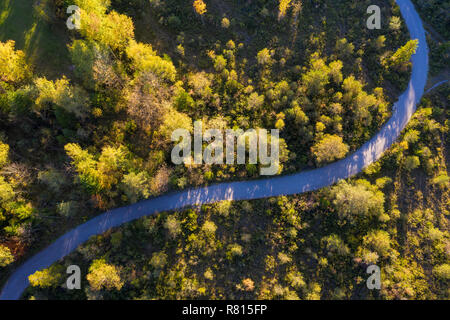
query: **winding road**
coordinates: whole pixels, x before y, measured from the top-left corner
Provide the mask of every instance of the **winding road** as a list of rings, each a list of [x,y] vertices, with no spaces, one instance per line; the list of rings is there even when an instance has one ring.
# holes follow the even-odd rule
[[[111,210],[104,213],[71,230],[16,269],[6,283],[0,295],[0,299],[11,300],[20,298],[23,292],[29,285],[28,276],[51,265],[69,254],[92,236],[104,233],[109,229],[142,217],[165,211],[180,209],[189,206],[217,202],[223,200],[246,200],[286,195],[291,195],[316,190],[333,184],[342,179],[348,178],[360,172],[366,167],[381,157],[384,151],[388,149],[398,137],[416,110],[416,105],[423,95],[428,73],[428,50],[424,29],[420,18],[410,0],[396,0],[409,30],[411,39],[419,39],[419,46],[416,53],[412,58],[412,77],[406,90],[395,104],[393,110],[393,115],[375,136],[354,153],[346,158],[321,168],[289,175],[251,181],[223,183],[209,186],[165,195],[128,206]]]

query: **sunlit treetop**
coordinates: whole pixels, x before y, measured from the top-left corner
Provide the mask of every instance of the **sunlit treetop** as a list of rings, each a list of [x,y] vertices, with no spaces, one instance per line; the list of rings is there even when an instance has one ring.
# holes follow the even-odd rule
[[[193,6],[196,12],[200,15],[202,15],[207,12],[206,5],[203,1],[204,0],[195,0],[193,4]]]

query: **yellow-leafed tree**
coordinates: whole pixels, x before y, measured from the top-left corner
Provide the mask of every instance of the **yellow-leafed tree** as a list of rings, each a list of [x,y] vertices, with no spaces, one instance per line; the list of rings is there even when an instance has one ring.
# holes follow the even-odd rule
[[[279,11],[278,18],[279,20],[285,16],[287,11],[290,5],[291,1],[292,0],[279,0]]]
[[[204,0],[195,0],[193,4],[193,6],[196,12],[201,16],[205,13],[206,13],[207,9],[206,8],[206,4],[202,1]]]

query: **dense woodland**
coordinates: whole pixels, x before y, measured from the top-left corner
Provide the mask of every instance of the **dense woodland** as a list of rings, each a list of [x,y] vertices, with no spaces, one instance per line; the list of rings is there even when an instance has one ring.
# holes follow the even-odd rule
[[[13,40],[0,42],[0,282],[4,282],[15,266],[69,229],[106,210],[169,192],[223,181],[258,179],[258,165],[174,165],[170,159],[172,131],[180,127],[192,131],[193,121],[202,120],[205,128],[280,128],[280,175],[321,166],[349,155],[371,137],[390,116],[393,103],[406,86],[410,76],[410,58],[419,43],[411,40],[394,1],[373,1],[382,8],[383,27],[380,31],[365,28],[368,2],[352,0],[337,1],[265,0],[252,1],[98,0],[44,0],[33,6],[33,18],[51,30],[58,30],[65,47],[61,65],[37,65]],[[311,194],[242,202],[222,202],[141,219],[90,240],[60,263],[31,275],[26,299],[179,299],[183,298],[238,299],[424,299],[449,298],[450,263],[448,150],[448,86],[424,98],[422,104],[400,139],[383,158],[359,176]],[[83,290],[64,289],[66,265],[78,264],[83,270]],[[376,264],[382,268],[382,291],[369,291],[365,284],[367,265]],[[66,30],[67,6],[73,4],[81,7],[81,29]],[[436,71],[443,62],[432,57]]]
[[[435,77],[436,80],[443,80],[449,75],[448,62],[450,58],[450,9],[450,0],[413,0],[414,3],[421,16],[425,19],[425,27],[428,33],[426,38],[430,48],[431,63],[430,61],[430,75]]]

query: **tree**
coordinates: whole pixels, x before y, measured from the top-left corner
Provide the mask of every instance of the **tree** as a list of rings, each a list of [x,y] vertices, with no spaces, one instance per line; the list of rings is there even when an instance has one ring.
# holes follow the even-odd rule
[[[342,39],[337,40],[336,44],[335,51],[338,55],[344,58],[348,58],[353,54],[355,46],[351,43],[350,44],[346,38],[342,38]]]
[[[17,84],[25,80],[30,77],[31,73],[30,69],[26,62],[24,52],[20,50],[15,50],[15,42],[11,40],[5,43],[0,41],[0,85],[2,81],[3,82]]]
[[[34,82],[37,93],[37,97],[34,104],[37,106],[37,111],[45,110],[52,105],[56,106],[74,115],[79,118],[84,119],[86,118],[90,110],[90,106],[87,94],[81,87],[69,85],[69,81],[64,76],[63,78],[55,81],[48,80],[45,78],[37,78]]]
[[[266,48],[263,49],[257,53],[257,59],[258,63],[262,65],[266,65],[270,66],[273,62],[272,58],[273,52]]]
[[[147,44],[139,43],[133,40],[132,40],[126,49],[126,55],[130,58],[131,62],[131,67],[138,75],[147,72],[151,72],[162,80],[169,82],[174,82],[176,75],[176,71],[175,67],[171,61],[167,59],[164,59],[158,56],[156,51],[154,51],[151,45]]]
[[[443,264],[441,265],[435,266],[433,269],[433,273],[437,278],[448,281],[449,279],[450,281],[450,264]]]
[[[204,233],[208,236],[214,236],[217,229],[217,227],[214,222],[207,220],[201,228]]]
[[[33,4],[33,8],[34,14],[38,19],[43,21],[47,23],[50,23],[54,21],[56,17],[56,9],[52,0],[45,0],[39,2],[35,4]]]
[[[5,144],[0,141],[0,169],[8,163],[9,145]]]
[[[0,267],[4,267],[14,262],[14,257],[11,252],[9,248],[3,245],[0,245]]]
[[[278,20],[280,20],[285,16],[288,9],[290,5],[291,1],[292,0],[279,0],[279,7]]]
[[[162,252],[157,252],[153,253],[152,257],[150,261],[150,265],[152,265],[155,269],[159,270],[163,268],[167,263],[168,258],[167,254],[164,253],[164,251],[160,251]]]
[[[72,44],[69,47],[69,53],[70,53],[72,62],[75,66],[74,72],[77,77],[82,80],[85,86],[89,88],[94,88],[93,67],[98,55],[103,49],[97,42],[85,40],[74,40]]]
[[[176,111],[175,109],[171,108],[165,117],[163,122],[158,131],[159,142],[163,145],[168,144],[171,140],[171,136],[174,130],[179,129],[185,129],[192,133],[193,128],[192,121],[190,117],[184,113]]]
[[[99,14],[95,12],[87,12],[82,9],[81,12],[81,27],[80,32],[86,39],[96,41],[103,45],[110,47],[113,50],[117,50],[121,51],[125,49],[130,41],[134,40],[134,25],[132,20],[128,16],[120,14],[114,11],[107,14]]]
[[[419,39],[414,39],[416,40],[411,40],[409,41],[403,46],[396,51],[389,60],[390,65],[392,66],[396,66],[398,67],[403,66],[409,62],[411,58],[412,55],[416,53],[416,48],[417,50]]]
[[[363,84],[359,81],[352,75],[344,80],[342,87],[344,89],[345,93],[343,98],[345,102],[349,103],[357,97],[363,90]]]
[[[348,153],[349,149],[348,145],[344,143],[342,137],[336,135],[332,135],[326,134],[322,139],[311,148],[311,151],[315,157],[317,162],[320,164],[327,162],[331,162],[338,159],[344,158],[347,153]]]
[[[376,49],[377,50],[379,51],[385,47],[386,36],[382,35],[380,36],[375,40],[374,45]]]
[[[227,259],[231,260],[236,257],[242,256],[243,252],[242,246],[241,246],[237,244],[230,244],[226,253],[226,255]]]
[[[306,298],[306,300],[320,300],[321,296],[321,293],[322,289],[319,283],[314,282],[309,285],[308,295],[307,293]]]
[[[253,111],[253,112],[258,110],[263,106],[264,102],[264,95],[258,95],[258,93],[254,92],[252,93],[251,93],[247,100],[247,105],[249,110]]]
[[[48,186],[51,191],[55,193],[57,193],[61,191],[62,187],[66,184],[66,180],[64,174],[60,172],[55,169],[49,169],[44,171],[40,171],[38,174],[38,180],[42,183]]]
[[[110,0],[73,0],[73,3],[85,11],[91,13],[95,13],[99,15],[105,14],[107,9],[110,7]]]
[[[112,186],[117,184],[121,179],[123,174],[128,168],[128,161],[129,153],[126,147],[122,146],[114,147],[116,146],[106,146],[102,148],[102,151],[97,163],[97,169],[99,173],[100,177],[100,184],[103,189],[107,190],[111,189]]]
[[[415,156],[407,156],[405,162],[405,169],[409,171],[411,171],[415,169],[420,166],[420,161],[419,157]]]
[[[338,255],[341,256],[346,256],[350,254],[350,250],[343,240],[337,235],[335,234],[330,234],[332,235],[322,238],[322,242],[325,246],[328,256]]]
[[[197,72],[199,73],[190,74],[188,77],[188,82],[189,86],[193,89],[193,94],[204,99],[208,99],[212,94],[211,83],[211,76],[210,76],[204,72]]]
[[[376,252],[379,256],[383,257],[387,256],[391,246],[391,242],[389,234],[383,230],[375,230],[368,233],[363,239],[363,243],[364,247],[372,251]]]
[[[91,287],[95,291],[99,291],[103,289],[110,290],[114,289],[119,290],[123,287],[124,283],[120,277],[119,270],[113,265],[105,263],[107,262],[103,259],[98,259],[93,261],[92,265],[89,268],[89,272],[87,278]]]
[[[204,0],[195,0],[193,4],[193,5],[195,12],[201,16],[205,14],[207,12],[206,5],[203,1]]]
[[[319,57],[318,53],[314,53],[310,59],[310,69],[306,73],[302,75],[302,82],[306,88],[307,92],[310,96],[314,96],[318,95],[322,93],[325,87],[329,82],[330,72],[330,68],[326,65],[324,60]],[[334,78],[339,81],[339,73],[341,66],[338,64],[333,64],[334,69],[332,73]]]
[[[168,231],[169,235],[174,239],[181,233],[181,224],[176,218],[174,215],[169,215],[171,216],[168,216],[164,224],[164,226]]]
[[[148,198],[150,196],[149,187],[148,189],[149,182],[147,176],[145,172],[138,172],[140,173],[131,172],[131,173],[124,175],[122,180],[121,187],[127,197],[130,203],[134,203],[141,199]]]
[[[72,158],[72,165],[74,165],[77,172],[79,176],[80,181],[85,188],[91,193],[95,193],[100,191],[101,187],[100,182],[100,175],[96,168],[97,164],[93,157],[89,152],[82,149],[78,144],[71,143],[66,145],[65,145],[64,149],[68,155]]]
[[[309,121],[309,119],[305,113],[302,109],[298,104],[298,103],[294,101],[293,106],[292,108],[287,110],[287,113],[288,117],[293,119],[296,126],[301,126],[307,124]]]
[[[307,285],[306,284],[304,280],[303,275],[299,272],[295,270],[293,270],[286,274],[285,281],[289,283],[289,285],[298,290],[298,289],[303,288]]]
[[[54,287],[61,284],[63,277],[64,267],[60,265],[53,265],[49,268],[45,269],[41,271],[37,271],[33,274],[28,277],[30,284],[35,287],[45,288]]]
[[[242,280],[242,286],[245,291],[249,292],[253,291],[255,287],[254,282],[251,278],[247,278]]]
[[[292,260],[291,256],[283,252],[279,252],[278,255],[278,260],[281,265],[283,265],[291,262]]]
[[[352,184],[348,183],[345,181],[341,181],[331,189],[330,195],[339,217],[342,220],[346,220],[353,223],[360,218],[374,216],[380,216],[384,211],[384,194],[375,186],[364,180],[359,180]]]
[[[170,89],[166,87],[156,75],[149,71],[141,74],[138,78],[133,81],[132,86],[128,87],[124,93],[127,105],[127,113],[135,122],[142,133],[148,137],[151,137],[156,130],[161,126],[170,107]]]
[[[392,16],[389,23],[389,29],[395,32],[399,32],[401,28],[401,21],[400,17],[394,16]]]
[[[0,205],[7,208],[8,207],[8,203],[12,201],[16,195],[12,187],[12,185],[7,182],[3,176],[0,176]]]
[[[343,78],[342,71],[343,65],[342,61],[338,60],[334,61],[329,64],[329,74],[330,78],[335,82],[333,83],[339,84],[342,82]]]
[[[228,29],[230,26],[230,22],[228,18],[224,17],[221,22],[222,29],[223,28]]]

